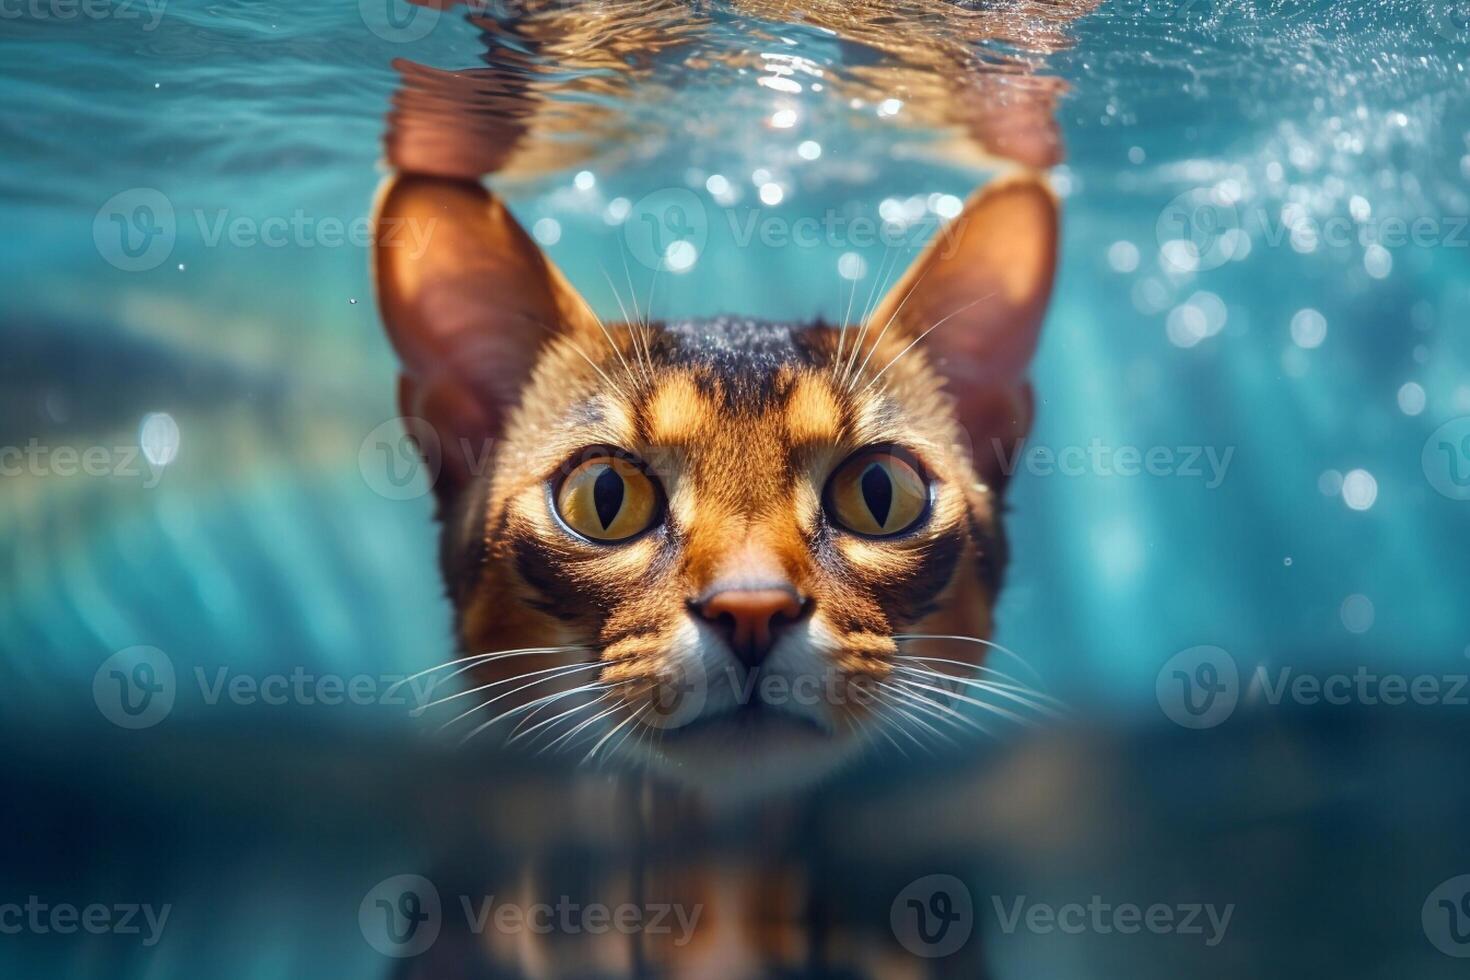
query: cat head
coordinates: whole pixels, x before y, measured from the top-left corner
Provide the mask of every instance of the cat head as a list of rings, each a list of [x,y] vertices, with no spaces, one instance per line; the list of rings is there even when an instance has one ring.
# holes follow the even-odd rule
[[[375,271],[381,312],[402,365],[399,406],[419,444],[434,444],[444,572],[463,654],[516,653],[465,662],[489,706],[469,726],[511,709],[500,730],[594,752],[633,751],[671,767],[709,775],[722,759],[736,770],[793,773],[827,766],[866,739],[889,738],[894,719],[935,717],[936,694],[925,694],[915,634],[986,638],[1006,556],[999,514],[1004,468],[1030,424],[1033,402],[1026,376],[1053,281],[1057,235],[1056,202],[1038,176],[1018,175],[989,184],[948,224],[861,325],[785,324],[734,318],[605,325],[491,193],[474,183],[405,176],[389,184],[379,200]],[[421,252],[389,247],[386,236],[409,221],[434,230]],[[950,660],[979,663],[981,643],[952,643],[928,652]]]

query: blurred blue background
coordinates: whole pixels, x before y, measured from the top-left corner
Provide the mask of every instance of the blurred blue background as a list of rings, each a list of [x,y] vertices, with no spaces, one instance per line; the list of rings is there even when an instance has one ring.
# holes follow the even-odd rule
[[[394,6],[179,1],[66,17],[54,5],[0,20],[4,304],[0,444],[21,449],[0,484],[0,626],[17,714],[90,714],[93,673],[114,652],[142,644],[164,650],[177,668],[386,674],[429,666],[450,656],[450,620],[435,568],[430,496],[385,486],[374,442],[394,416],[394,362],[377,320],[361,231],[384,172],[384,121],[408,63],[447,70],[523,64],[531,93],[501,92],[491,117],[519,98],[595,107],[595,130],[549,122],[521,137],[494,186],[605,318],[622,319],[609,280],[658,317],[737,312],[784,318],[836,317],[910,257],[937,221],[1005,162],[953,125],[959,97],[926,56],[807,24],[762,20],[759,4],[650,5],[660,41],[693,34],[644,62],[565,68],[556,50],[464,14]],[[1032,446],[1167,449],[1174,471],[1200,453],[1199,474],[1051,473],[1032,456],[1009,490],[1013,559],[996,635],[1069,701],[1156,719],[1155,677],[1175,652],[1204,643],[1226,648],[1242,666],[1328,660],[1406,671],[1461,672],[1470,662],[1470,505],[1453,476],[1470,470],[1470,429],[1440,427],[1470,415],[1470,31],[1432,3],[1105,3],[1093,12],[1007,6],[1022,28],[961,46],[1004,96],[1010,75],[1067,83],[1055,102],[1065,162],[1044,159],[1065,202],[1063,269],[1034,371],[1040,405]],[[811,246],[742,242],[742,227],[830,213],[887,225],[906,245],[892,250],[845,232]],[[657,277],[643,215],[673,193],[697,202]],[[106,475],[68,474],[57,447],[103,447]],[[898,12],[933,31],[975,6],[911,3]],[[1427,222],[1413,242],[1397,239],[1393,220]],[[206,710],[199,697],[180,698],[177,713]],[[565,8],[586,19],[616,3]]]
[[[983,957],[1002,976],[1452,976],[1461,962],[1434,901],[1465,884],[1464,707],[1310,706],[1242,713],[1207,732],[1174,726],[1158,682],[1201,644],[1227,650],[1255,702],[1254,668],[1463,676],[1470,668],[1470,21],[1449,0],[1175,0],[852,3],[498,0],[440,10],[389,0],[291,5],[273,0],[28,0],[0,5],[0,269],[0,642],[5,674],[0,900],[176,904],[167,941],[147,948],[124,936],[28,936],[0,947],[15,976],[390,976],[400,962],[378,954],[357,909],[390,876],[414,871],[466,889],[497,888],[537,863],[620,875],[647,843],[629,829],[626,788],[603,778],[430,752],[385,724],[421,731],[404,704],[377,704],[388,680],[453,655],[427,482],[399,455],[394,362],[374,310],[365,228],[375,192],[392,163],[487,179],[605,318],[621,320],[620,302],[659,317],[736,312],[800,320],[861,309],[974,188],[1014,161],[1046,168],[1065,205],[1061,275],[1034,370],[1038,424],[1009,492],[1012,562],[995,635],[1061,697],[1119,724],[1043,733],[994,754],[861,770],[779,854],[763,821],[740,822],[762,858],[803,870],[858,935],[888,942],[889,904],[907,879],[946,869],[986,894],[1241,903],[1229,942],[1206,950],[1180,937],[1008,936],[983,915],[958,976]],[[366,704],[221,696],[220,683],[365,678]],[[120,676],[161,685],[164,666],[179,679],[159,714],[127,715],[110,684]],[[679,871],[707,870],[698,827],[665,854]],[[1157,460],[1154,473],[1119,474],[1119,451]],[[823,221],[817,242],[789,240],[800,219]],[[444,939],[445,960],[473,961]]]

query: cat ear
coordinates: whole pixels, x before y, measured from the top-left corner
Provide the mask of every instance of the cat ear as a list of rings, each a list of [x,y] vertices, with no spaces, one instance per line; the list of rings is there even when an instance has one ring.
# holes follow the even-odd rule
[[[596,316],[499,201],[476,182],[419,176],[393,178],[381,193],[375,215],[374,266],[377,300],[389,338],[403,365],[398,398],[403,416],[426,419],[439,438],[442,464],[435,491],[452,492],[469,479],[474,461],[488,458],[489,440],[499,437],[544,344],[558,334],[596,329]]]
[[[1036,348],[1055,273],[1058,232],[1058,209],[1055,197],[1039,174],[1027,172],[996,180],[975,194],[957,217],[948,222],[876,309],[869,323],[887,324],[926,350],[932,363],[946,380],[946,391],[954,398],[957,414],[973,445],[976,465],[989,480],[1000,483],[1004,466],[1030,428],[1033,398],[1025,373]]]

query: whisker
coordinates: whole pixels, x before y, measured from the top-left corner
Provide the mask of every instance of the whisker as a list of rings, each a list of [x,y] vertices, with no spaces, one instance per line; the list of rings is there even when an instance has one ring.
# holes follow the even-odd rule
[[[1019,684],[1023,682],[1018,678],[986,663],[974,663],[944,658],[913,654],[893,654],[894,659],[948,663],[971,670],[1009,680]]]
[[[527,728],[521,727],[531,720],[531,714],[519,721],[509,734],[505,744],[509,745],[568,716],[599,703],[609,697],[606,692],[598,697],[575,706]],[[605,692],[613,686],[608,684],[589,684],[566,693],[570,694],[601,690]]]
[[[563,335],[560,339],[590,365],[613,391],[621,393],[625,395],[629,394],[622,386],[615,384],[602,368],[574,343]]]
[[[879,718],[886,722],[893,722],[892,727],[899,733],[910,739],[923,751],[932,753],[932,748],[919,741],[910,731],[889,714],[890,713],[875,713],[875,718]],[[891,701],[883,698],[884,689],[879,688],[876,692],[880,703],[891,709],[898,710],[896,705]]]
[[[625,280],[628,286],[630,294],[630,301],[634,307],[634,312],[639,321],[647,325],[638,304],[637,290],[632,278],[627,256],[628,252],[626,239],[620,239],[621,248],[620,252],[625,274]]]
[[[556,336],[559,341],[564,343],[592,367],[612,391],[618,392],[626,396],[630,394],[623,386],[616,384],[606,372],[563,332],[558,330],[544,321],[525,313],[520,313],[518,317],[529,321]]]
[[[584,764],[590,762],[603,745],[618,731],[635,720],[651,706],[652,702],[646,702],[644,705],[606,733],[593,747],[582,760]]]
[[[895,655],[894,659],[907,661],[921,665],[925,670],[936,670],[931,665],[936,663],[960,667],[969,672],[977,672],[995,680],[976,681],[980,683],[993,684],[1003,688],[1025,693],[1052,704],[1059,708],[1068,708],[1064,702],[1044,692],[1039,685],[1042,683],[1038,676],[1035,683],[1029,682],[1011,674],[988,665],[979,665],[943,658],[915,655],[901,655]],[[939,671],[947,677],[961,678],[957,675]],[[1029,665],[1020,664],[1030,670]]]
[[[847,717],[843,719],[847,729],[853,736],[862,740],[865,746],[865,751],[869,753],[877,752],[878,748],[873,737],[873,730],[863,723],[859,718]]]
[[[538,754],[553,750],[559,744],[572,738],[585,728],[599,720],[615,712],[625,704],[624,700],[619,701],[603,711],[583,721],[566,733],[560,736],[540,750]]]
[[[882,724],[882,718],[879,713],[875,712],[869,715],[870,724],[864,727],[865,732],[880,734],[905,759],[910,758],[907,752],[892,736],[888,731],[886,725]]]
[[[909,299],[917,289],[927,275],[929,269],[925,269],[905,294],[896,308],[887,320],[851,379],[849,387],[861,378],[863,372],[886,334],[899,315]],[[890,361],[889,366],[894,362]],[[868,390],[865,386],[864,391]]]
[[[580,651],[591,649],[587,647],[571,646],[559,647],[532,647],[490,652],[464,656],[418,672],[395,682],[387,688],[386,694],[391,694],[400,687],[434,672],[458,665],[465,664],[452,674],[435,682],[435,686],[479,664],[510,657]]]
[[[876,274],[859,323],[859,333],[848,360],[839,378],[839,385],[847,387],[851,369],[867,335],[870,315],[875,307],[875,301],[879,295],[880,283],[884,288],[892,271],[885,273],[889,258],[897,256],[891,245],[885,247],[885,253]],[[896,260],[893,267],[897,267]]]
[[[1070,706],[1056,698],[1023,685],[1012,685],[961,677],[941,671],[899,665],[895,665],[894,669],[946,683],[955,683],[986,692],[995,693],[1054,718],[1060,718],[1070,710]]]
[[[531,677],[536,677],[553,673],[560,677],[562,672],[571,673],[579,670],[601,665],[601,660],[582,663],[557,665],[534,671],[520,673],[448,695],[414,709],[413,716],[417,717],[429,709],[459,698],[465,697]]]
[[[924,690],[945,695],[951,698],[983,709],[1023,727],[1029,727],[1034,723],[1023,718],[1004,708],[952,691],[914,681],[907,681],[906,684]]]
[[[832,365],[832,378],[836,380],[837,368],[842,360],[846,337],[857,286],[857,277],[851,280],[851,286],[846,310],[839,325],[839,344]]]
[[[605,755],[605,759],[610,760],[616,757],[618,753],[631,735],[641,727],[636,725],[629,728],[622,738],[609,749]],[[646,726],[643,726],[644,732],[639,735],[640,742],[648,730]],[[635,741],[635,749],[637,744]]]
[[[562,698],[591,689],[598,689],[589,685],[589,686],[552,693],[506,710],[476,727],[461,739],[460,745],[464,745],[484,730],[503,720],[525,711],[533,711]],[[486,705],[482,705],[458,717],[462,718]],[[450,722],[440,728],[441,732],[454,722]]]
[[[950,640],[977,644],[1004,654],[1026,669],[1038,685],[1043,683],[1042,677],[1021,655],[1010,649],[990,640],[966,635],[930,634],[904,633],[906,634],[894,634],[892,638],[896,640]],[[973,666],[957,661],[946,661],[964,666]],[[943,658],[926,658],[924,659],[939,660]]]
[[[895,253],[891,244],[886,244],[884,252],[870,288],[869,295],[866,299],[859,321],[860,325],[866,322],[880,295],[880,290],[886,283],[886,271],[890,259],[895,257]]]
[[[464,666],[437,680],[434,686],[437,687],[481,665],[477,663]],[[584,651],[589,651],[593,648],[580,648]],[[519,675],[520,676],[530,676],[529,674]],[[571,665],[560,665],[563,666],[573,666]]]
[[[636,389],[638,380],[624,355],[600,316],[593,311],[593,316],[606,339],[621,363],[630,381]],[[610,275],[602,268],[603,273],[613,291],[621,312],[626,323],[627,315],[621,299],[612,283]]]
[[[661,260],[658,265],[654,268],[650,282],[650,286],[647,300],[645,317],[645,326],[651,325],[652,313],[654,302],[654,297],[658,278],[663,266],[663,262]]]
[[[441,731],[467,716],[506,697],[542,683],[558,679],[585,669],[600,667],[600,662],[548,668],[540,671],[517,675],[448,696],[414,710],[412,714],[415,718],[431,708],[455,699],[477,693],[537,675],[536,680],[502,693],[462,713],[441,726]],[[538,676],[553,672],[550,676]]]
[[[1006,682],[1019,690],[1033,692],[1040,696],[1047,697],[1038,687],[1010,673],[987,664],[977,664],[941,658],[910,654],[895,654],[892,659],[923,663],[929,669],[928,664],[943,663],[965,668],[968,672],[976,672],[997,679],[986,683]]]
[[[922,718],[911,714],[897,703],[893,703],[892,707],[907,718],[927,731],[935,737],[943,740],[953,746],[958,744],[948,735],[935,728]],[[905,704],[918,710],[914,703],[903,697],[902,693],[896,689],[889,687],[888,692]]]
[[[859,394],[864,393],[880,380],[887,371],[934,330],[952,318],[992,295],[988,294],[973,301],[951,312],[918,335],[885,365],[868,383]],[[876,341],[873,349],[877,350]],[[863,367],[867,367],[865,359]],[[859,369],[859,377],[862,369]]]
[[[936,717],[943,716],[943,719],[958,727],[965,726],[988,736],[994,735],[991,731],[980,724],[977,720],[964,715],[950,707],[915,691],[905,691],[909,696],[938,713]],[[896,677],[892,679],[906,688],[913,686],[912,682]]]
[[[629,324],[635,343],[635,353],[638,349],[637,341],[641,334],[642,346],[641,358],[645,366],[645,372],[651,385],[653,372],[650,341],[651,330],[649,321],[644,316],[639,307],[636,287],[632,278],[627,256],[628,249],[626,241],[620,241],[622,246],[620,251],[631,302],[634,308],[634,320]]]

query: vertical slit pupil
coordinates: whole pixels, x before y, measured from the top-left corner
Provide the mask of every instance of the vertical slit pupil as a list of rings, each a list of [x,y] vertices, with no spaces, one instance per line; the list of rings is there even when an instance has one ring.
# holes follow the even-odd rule
[[[865,470],[860,481],[861,488],[865,502],[880,529],[886,527],[893,500],[893,487],[892,480],[884,467],[878,463],[872,463]]]
[[[625,491],[624,480],[613,467],[607,465],[596,478],[593,485],[593,497],[594,507],[603,529],[608,529],[622,508]]]

